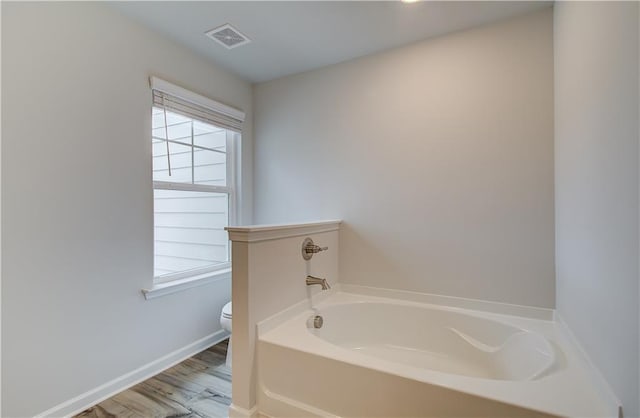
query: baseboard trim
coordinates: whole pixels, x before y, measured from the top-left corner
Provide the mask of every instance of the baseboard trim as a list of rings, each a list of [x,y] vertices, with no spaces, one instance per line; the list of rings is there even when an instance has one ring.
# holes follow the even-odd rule
[[[257,405],[255,405],[250,409],[246,409],[238,406],[232,403],[229,408],[229,415],[228,413],[229,418],[256,418],[260,415],[258,415]]]
[[[264,417],[268,418],[273,417],[295,417],[340,418],[340,417],[327,411],[315,407],[285,396],[280,395],[264,389],[262,389],[262,393],[259,395],[261,407],[260,418]],[[262,410],[267,410],[267,413],[262,412]]]
[[[51,408],[35,416],[35,418],[54,417],[65,417],[72,416],[106,399],[143,381],[173,366],[205,349],[222,341],[230,335],[225,330],[220,330],[170,353],[141,367],[123,375],[80,395]]]

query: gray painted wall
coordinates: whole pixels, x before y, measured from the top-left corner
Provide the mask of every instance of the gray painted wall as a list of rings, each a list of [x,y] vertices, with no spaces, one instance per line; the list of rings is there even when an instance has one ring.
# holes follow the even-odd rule
[[[554,32],[555,36],[555,124],[557,309],[622,401],[626,416],[637,417],[640,413],[638,402],[638,315],[638,213],[638,134],[638,4],[634,2],[557,2],[555,6]]]
[[[250,85],[98,3],[2,3],[2,361],[2,417],[30,417],[163,356],[218,330],[221,306],[230,299],[230,282],[224,281],[145,302],[140,290],[151,285],[153,270],[153,232],[150,121],[151,94],[147,77],[153,74],[248,112],[248,125],[243,141],[244,148],[246,221],[250,221],[251,137],[251,89]]]
[[[553,116],[553,59],[552,12],[550,8],[530,15],[417,43],[409,46],[257,85],[254,90],[255,128],[255,221],[263,223],[341,218],[346,222],[341,230],[340,277],[342,282],[554,308]]]

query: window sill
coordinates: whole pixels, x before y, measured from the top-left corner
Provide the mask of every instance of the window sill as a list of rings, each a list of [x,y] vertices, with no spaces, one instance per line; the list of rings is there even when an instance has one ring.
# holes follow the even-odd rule
[[[163,283],[154,284],[150,289],[142,289],[143,296],[148,300],[178,292],[192,288],[209,284],[214,282],[231,278],[231,268],[205,273],[199,275]]]

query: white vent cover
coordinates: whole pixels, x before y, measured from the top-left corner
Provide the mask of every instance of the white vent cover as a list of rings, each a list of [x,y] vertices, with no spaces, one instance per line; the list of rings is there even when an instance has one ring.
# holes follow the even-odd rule
[[[219,27],[210,30],[205,33],[207,36],[219,43],[228,49],[236,48],[237,47],[249,43],[251,40],[245,35],[240,32],[229,24],[226,24]]]

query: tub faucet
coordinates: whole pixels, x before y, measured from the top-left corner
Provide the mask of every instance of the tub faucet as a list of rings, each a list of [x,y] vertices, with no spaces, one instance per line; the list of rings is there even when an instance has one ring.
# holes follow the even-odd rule
[[[306,277],[306,284],[307,286],[316,285],[321,285],[322,289],[323,290],[327,290],[331,288],[326,279],[322,278],[320,278],[309,275]]]

